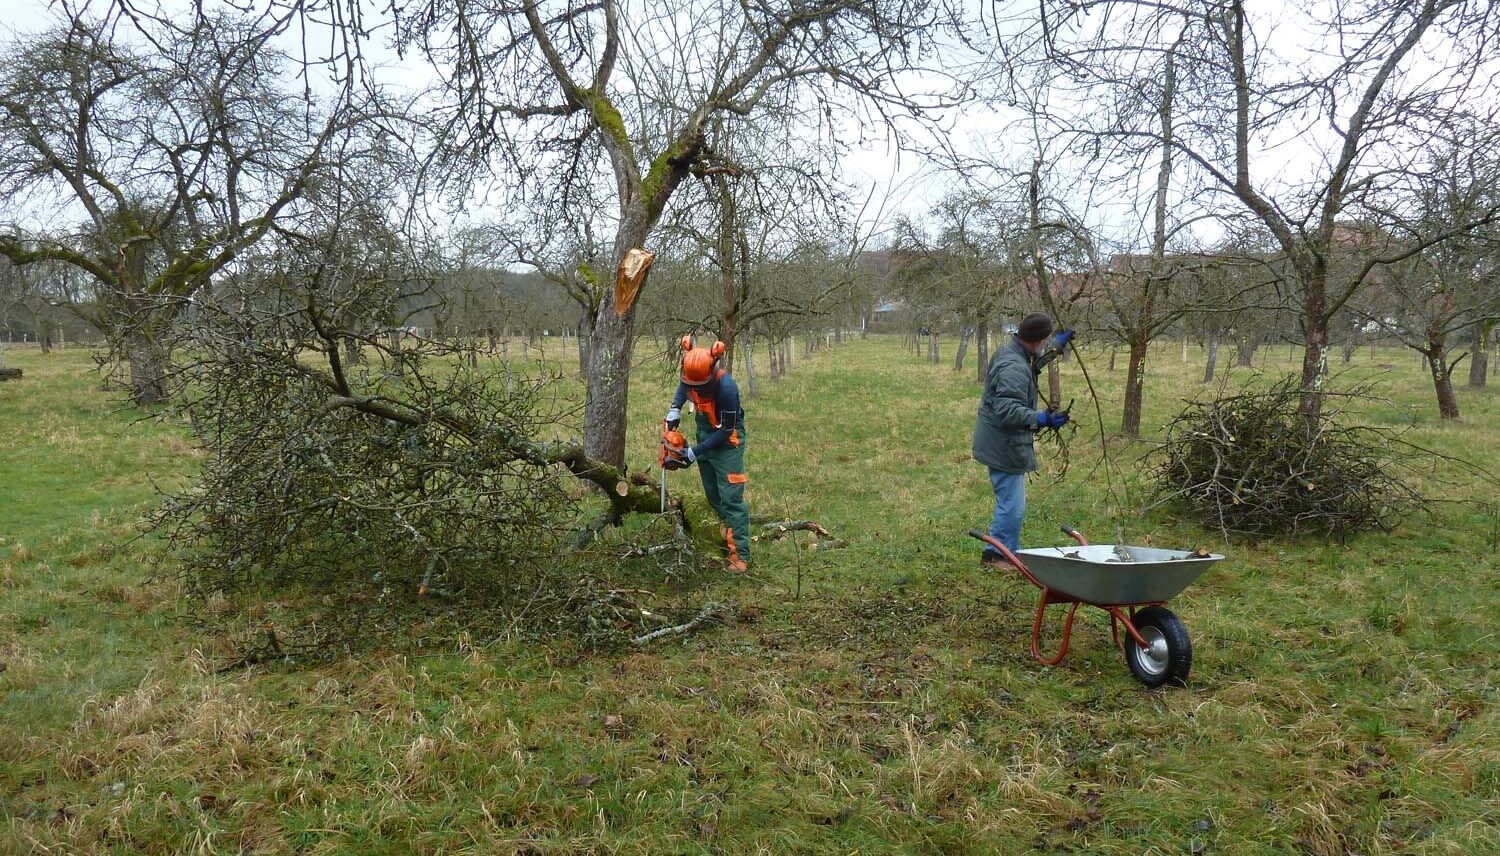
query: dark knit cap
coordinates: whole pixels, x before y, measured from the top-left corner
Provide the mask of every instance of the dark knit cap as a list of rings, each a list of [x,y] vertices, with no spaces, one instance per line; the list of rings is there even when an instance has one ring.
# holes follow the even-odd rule
[[[1041,313],[1032,313],[1024,318],[1020,323],[1017,329],[1017,336],[1023,341],[1033,343],[1045,340],[1052,334],[1054,328],[1052,320],[1046,315]]]

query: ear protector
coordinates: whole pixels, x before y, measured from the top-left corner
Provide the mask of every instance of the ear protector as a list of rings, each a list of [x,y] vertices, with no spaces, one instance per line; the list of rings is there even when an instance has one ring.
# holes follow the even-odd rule
[[[715,340],[709,349],[711,357],[715,360],[720,359],[726,351],[726,345],[721,341]],[[696,346],[694,337],[690,334],[684,334],[679,342],[680,348],[685,353],[692,351]]]

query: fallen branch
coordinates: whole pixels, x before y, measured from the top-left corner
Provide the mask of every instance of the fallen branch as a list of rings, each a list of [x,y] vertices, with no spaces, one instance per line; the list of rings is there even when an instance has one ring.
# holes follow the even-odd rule
[[[683,549],[684,545],[678,542],[671,542],[648,547],[638,546],[630,546],[621,553],[621,558],[635,558],[646,557]]]
[[[664,637],[684,634],[695,631],[706,624],[720,619],[725,609],[722,605],[714,602],[710,602],[705,604],[694,618],[687,622],[682,624],[661,628],[632,639],[632,644],[641,645]]]
[[[755,536],[755,540],[775,540],[793,532],[806,531],[814,534],[815,540],[812,546],[833,549],[847,546],[847,542],[836,538],[825,528],[816,522],[803,520],[802,521],[786,520],[763,524],[759,535]]]
[[[520,460],[539,467],[562,465],[577,478],[594,484],[610,503],[610,507],[576,533],[572,544],[576,548],[587,546],[606,528],[619,525],[627,515],[634,513],[661,513],[659,492],[650,481],[637,475],[628,478],[621,468],[589,458],[579,443],[548,443],[538,442],[503,431],[478,427],[461,417],[442,410],[428,412],[407,403],[398,404],[368,396],[330,395],[324,404],[328,409],[348,408],[379,418],[414,427],[435,424],[441,425],[471,444],[485,446],[513,460]],[[688,526],[681,501],[673,497],[669,502],[668,512],[673,514],[678,531],[686,532]]]

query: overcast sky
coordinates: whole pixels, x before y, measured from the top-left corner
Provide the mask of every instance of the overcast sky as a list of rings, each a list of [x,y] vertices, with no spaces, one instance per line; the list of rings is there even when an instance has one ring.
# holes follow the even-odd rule
[[[890,196],[881,208],[889,219],[899,213],[920,218],[955,184],[911,154],[900,154],[880,126],[872,126],[850,149],[841,166],[846,179],[861,186],[858,198],[873,187],[877,196]],[[991,161],[1021,168],[1030,156],[1029,133],[1016,115],[1008,116],[988,108],[972,107],[948,118],[953,148],[969,154],[984,154]],[[1265,2],[1255,4],[1257,34],[1263,44],[1272,44],[1277,52],[1303,63],[1332,61],[1334,52],[1317,43],[1316,29],[1300,2]],[[1077,182],[1060,177],[1054,191],[1065,197],[1071,206],[1087,210],[1089,225],[1123,236],[1141,232],[1142,217],[1131,212],[1136,200],[1118,190],[1096,195],[1083,177],[1090,171],[1077,164]],[[1325,123],[1308,127],[1288,123],[1286,137],[1269,141],[1257,157],[1258,181],[1280,174],[1293,183],[1299,173],[1318,172],[1321,159],[1317,154],[1319,140],[1331,136]],[[35,32],[54,20],[57,12],[48,10],[57,0],[0,0],[5,12],[0,28],[12,35]],[[423,61],[413,57],[397,65],[395,55],[387,53],[386,79],[416,88],[431,80],[431,73]],[[1416,58],[1417,68],[1441,65],[1430,51],[1429,56]],[[1023,17],[1033,4],[1004,7]],[[1199,235],[1211,240],[1216,229],[1204,227]],[[109,4],[106,0],[94,0],[92,5],[101,9]],[[138,0],[139,5],[153,5],[156,0]],[[1143,188],[1149,185],[1147,174],[1143,173]],[[1235,204],[1225,199],[1226,211]]]

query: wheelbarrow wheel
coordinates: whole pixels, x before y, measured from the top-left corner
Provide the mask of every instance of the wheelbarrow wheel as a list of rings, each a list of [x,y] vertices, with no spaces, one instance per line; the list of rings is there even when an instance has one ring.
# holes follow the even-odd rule
[[[1192,652],[1189,636],[1184,623],[1167,608],[1154,606],[1142,609],[1133,616],[1132,624],[1149,645],[1144,649],[1127,635],[1124,646],[1127,662],[1133,674],[1150,689],[1168,684],[1185,685],[1191,668]]]

